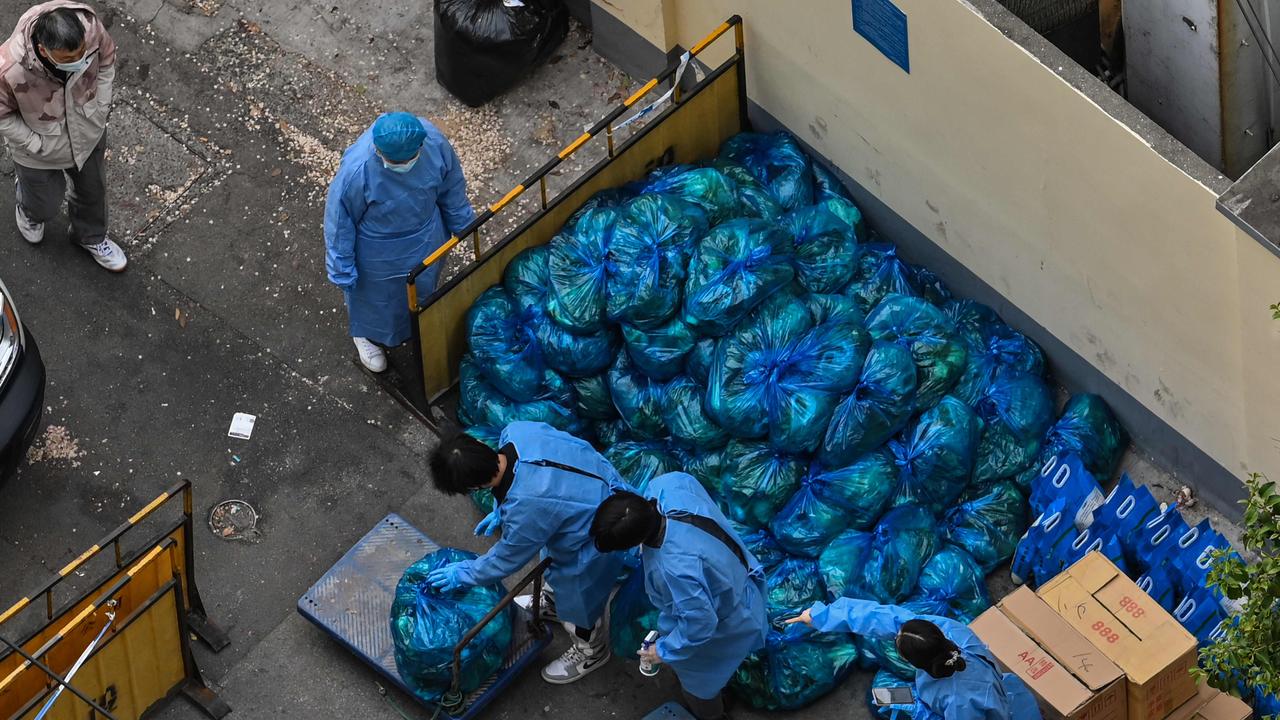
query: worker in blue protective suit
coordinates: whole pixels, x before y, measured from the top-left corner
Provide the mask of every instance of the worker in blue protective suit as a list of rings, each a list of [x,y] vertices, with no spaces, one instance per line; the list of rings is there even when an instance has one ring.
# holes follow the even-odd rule
[[[347,149],[328,192],[324,222],[328,279],[344,291],[350,322],[350,332],[364,366],[377,373],[387,369],[384,347],[396,347],[412,335],[406,284],[408,275],[452,235],[460,232],[474,219],[460,162],[447,139],[426,120],[402,111],[383,115]],[[434,291],[442,263],[436,263],[422,272],[415,281],[418,293]]]
[[[1012,673],[1001,673],[991,652],[966,625],[944,617],[916,614],[904,608],[866,600],[842,598],[829,605],[820,602],[786,623],[804,622],[823,632],[849,632],[879,640],[893,639],[900,655],[916,669],[913,687],[915,698],[913,717],[917,720],[1036,720],[1042,717],[1032,693],[1022,680]]]
[[[485,555],[435,570],[427,579],[443,592],[460,587],[493,584],[517,572],[540,553],[551,559],[540,608],[544,620],[564,623],[572,638],[570,649],[542,670],[543,679],[554,684],[569,684],[604,665],[611,656],[605,610],[623,564],[622,554],[598,552],[589,533],[593,515],[602,501],[628,485],[610,463],[587,442],[539,422],[513,422],[501,432],[497,452],[464,433],[443,441],[429,457],[434,487],[447,494],[460,494],[483,488],[491,488],[495,501],[494,511],[476,527],[476,534],[491,534],[501,528],[501,538]],[[532,606],[532,596],[517,599],[525,607]]]
[[[763,571],[704,488],[690,475],[677,472],[659,476],[649,483],[645,498],[632,493],[619,493],[603,501],[592,522],[591,533],[599,550],[609,552],[640,546],[647,595],[659,612],[656,644],[637,653],[650,662],[670,664],[681,683],[685,704],[698,720],[717,720],[726,716],[721,693],[740,664],[752,652],[764,646],[768,627],[764,599]]]

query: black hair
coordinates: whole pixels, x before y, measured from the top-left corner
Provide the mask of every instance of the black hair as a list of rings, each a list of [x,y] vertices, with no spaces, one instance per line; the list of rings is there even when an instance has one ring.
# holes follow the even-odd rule
[[[67,52],[79,49],[85,43],[85,29],[78,12],[74,9],[65,7],[52,10],[40,16],[34,24],[32,34],[35,41],[47,51]]]
[[[934,623],[920,619],[912,619],[903,624],[897,636],[896,644],[899,654],[913,666],[924,671],[934,678],[940,679],[949,677],[966,669],[966,664],[958,647],[946,637]]]
[[[593,518],[590,530],[596,548],[603,553],[628,549],[640,545],[652,534],[661,518],[655,501],[648,500],[636,494],[628,492],[618,492],[606,499],[598,508]]]
[[[443,440],[432,452],[428,460],[433,483],[437,490],[448,495],[463,494],[490,483],[498,470],[498,453],[483,443],[467,434],[460,432]]]

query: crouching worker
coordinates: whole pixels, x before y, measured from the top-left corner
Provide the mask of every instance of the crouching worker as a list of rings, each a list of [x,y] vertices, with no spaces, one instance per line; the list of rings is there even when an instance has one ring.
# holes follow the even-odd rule
[[[429,460],[435,488],[446,494],[463,494],[483,487],[492,489],[496,509],[477,526],[476,534],[491,534],[500,527],[501,539],[481,557],[436,569],[427,578],[440,591],[498,582],[519,571],[540,552],[553,561],[547,571],[540,613],[546,622],[563,622],[573,638],[569,650],[542,670],[543,679],[554,684],[569,684],[604,665],[611,656],[605,610],[621,568],[622,555],[598,552],[589,533],[593,516],[599,504],[616,491],[628,487],[613,466],[588,443],[540,422],[513,422],[502,431],[497,452],[472,437],[461,433],[440,443]],[[526,596],[521,604],[529,608],[532,599]]]
[[[637,653],[654,663],[670,664],[682,686],[685,704],[698,720],[717,720],[726,716],[721,692],[746,656],[764,645],[767,630],[762,568],[736,535],[712,499],[694,478],[684,473],[670,473],[651,480],[646,499],[631,493],[619,493],[603,501],[592,522],[591,534],[600,552],[611,552],[640,546],[647,595],[659,612],[656,644]]]
[[[1032,693],[1017,675],[1001,672],[989,650],[965,624],[942,617],[916,614],[897,606],[879,604],[873,601],[843,598],[831,604],[818,603],[787,623],[804,622],[823,632],[849,632],[881,640],[893,639],[900,655],[917,670],[911,690],[914,691],[914,720],[1038,720],[1042,717]]]

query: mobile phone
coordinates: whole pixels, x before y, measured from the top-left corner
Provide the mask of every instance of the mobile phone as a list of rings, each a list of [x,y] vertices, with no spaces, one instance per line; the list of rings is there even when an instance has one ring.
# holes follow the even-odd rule
[[[910,705],[914,703],[914,694],[911,686],[897,686],[895,687],[878,687],[872,688],[872,697],[874,704],[879,706],[902,705]]]

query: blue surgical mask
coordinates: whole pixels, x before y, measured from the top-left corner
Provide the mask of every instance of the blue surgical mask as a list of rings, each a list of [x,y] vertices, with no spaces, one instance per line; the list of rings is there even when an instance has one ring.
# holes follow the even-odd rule
[[[54,67],[63,72],[74,75],[86,69],[91,64],[93,53],[86,53],[82,58],[72,63],[52,63]]]
[[[415,156],[415,157],[403,163],[391,163],[384,158],[383,161],[384,166],[387,170],[398,173],[407,173],[414,167],[420,156]]]

